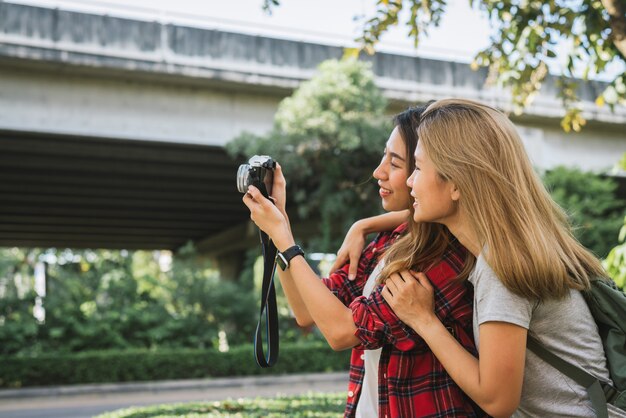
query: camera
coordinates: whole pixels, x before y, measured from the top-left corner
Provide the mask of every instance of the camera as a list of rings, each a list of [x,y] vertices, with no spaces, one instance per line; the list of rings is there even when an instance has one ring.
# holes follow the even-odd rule
[[[273,182],[274,170],[276,167],[276,163],[271,157],[255,155],[250,158],[248,163],[240,165],[237,174],[237,187],[239,192],[247,194],[248,186],[252,185],[258,188],[267,199],[271,195]]]
[[[259,230],[264,265],[260,315],[254,338],[254,348],[256,361],[259,366],[265,368],[272,367],[278,359],[279,346],[278,317],[275,290],[273,280],[276,262],[277,248],[266,233]],[[247,164],[239,165],[236,181],[239,192],[246,193],[250,185],[257,187],[266,199],[271,195],[276,162],[271,157],[255,155],[250,158]],[[264,354],[262,329],[266,329],[267,341],[267,355]],[[265,326],[263,326],[263,318],[265,318]]]

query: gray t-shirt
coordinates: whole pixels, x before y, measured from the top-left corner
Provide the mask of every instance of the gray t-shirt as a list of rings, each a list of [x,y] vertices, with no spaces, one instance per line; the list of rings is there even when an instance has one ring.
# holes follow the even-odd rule
[[[479,325],[486,322],[493,321],[512,323],[527,329],[548,349],[555,354],[605,381],[610,381],[603,349],[596,324],[580,292],[572,290],[569,296],[561,300],[546,300],[541,303],[518,296],[507,289],[497,277],[481,254],[469,278],[474,287],[474,316],[473,323],[476,346],[479,347]],[[584,388],[527,350],[521,399],[519,407],[513,417],[595,417],[591,403]],[[626,417],[626,413],[609,404],[609,417]]]

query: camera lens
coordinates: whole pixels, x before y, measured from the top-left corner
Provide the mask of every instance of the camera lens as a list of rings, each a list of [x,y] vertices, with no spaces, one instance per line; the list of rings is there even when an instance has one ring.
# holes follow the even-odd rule
[[[250,178],[249,174],[250,166],[249,164],[243,164],[239,166],[237,174],[237,188],[240,193],[247,193],[248,187],[250,184]]]

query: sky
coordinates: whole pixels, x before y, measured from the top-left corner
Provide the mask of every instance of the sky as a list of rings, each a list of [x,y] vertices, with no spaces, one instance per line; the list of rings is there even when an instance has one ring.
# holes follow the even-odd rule
[[[262,0],[46,0],[7,0],[12,2],[75,10],[100,14],[104,13],[141,19],[169,22],[207,28],[307,41],[342,46],[355,46],[354,39],[359,35],[361,26],[355,16],[373,17],[375,12],[375,0],[281,0],[281,5],[274,8],[271,16],[262,10]],[[449,0],[447,10],[439,27],[431,30],[428,35],[420,38],[420,45],[416,50],[408,36],[408,27],[403,26],[392,28],[383,38],[376,50],[388,52],[469,63],[475,54],[487,46],[492,29],[489,21],[480,11],[471,8],[468,0]],[[559,73],[568,46],[564,43],[557,48],[559,58],[547,62],[552,73]],[[609,70],[604,76],[590,75],[594,79],[609,80],[626,70],[624,62],[609,66]]]

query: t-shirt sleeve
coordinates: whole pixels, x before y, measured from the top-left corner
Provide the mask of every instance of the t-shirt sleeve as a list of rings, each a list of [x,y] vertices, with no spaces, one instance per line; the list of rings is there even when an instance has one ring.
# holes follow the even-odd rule
[[[478,325],[492,321],[511,323],[522,327],[528,329],[532,316],[533,304],[530,300],[515,294],[506,288],[488,264],[481,257],[477,264],[475,273],[474,288],[476,304],[475,308]]]

